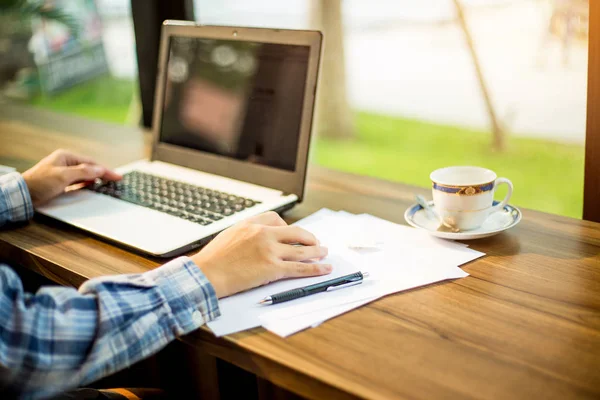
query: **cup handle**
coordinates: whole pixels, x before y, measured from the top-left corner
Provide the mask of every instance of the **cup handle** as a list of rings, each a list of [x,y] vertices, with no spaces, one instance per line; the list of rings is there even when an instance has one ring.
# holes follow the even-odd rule
[[[494,212],[503,210],[508,203],[512,195],[513,191],[513,184],[509,179],[500,177],[496,179],[494,185],[494,194],[499,184],[507,184],[508,187],[508,191],[504,199],[498,204],[492,207],[489,214],[495,213]]]

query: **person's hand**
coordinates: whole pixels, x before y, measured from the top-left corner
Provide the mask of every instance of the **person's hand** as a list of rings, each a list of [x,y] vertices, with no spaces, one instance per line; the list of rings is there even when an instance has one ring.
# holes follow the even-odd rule
[[[66,187],[72,184],[79,182],[92,181],[98,178],[105,180],[120,180],[122,176],[106,168],[95,163],[92,159],[74,154],[64,150],[57,150],[43,159],[32,168],[23,173],[23,177],[28,187],[32,201],[34,206],[38,206],[63,193]]]
[[[332,265],[301,262],[309,260],[320,259],[326,256],[328,251],[326,247],[320,246],[314,235],[299,227],[287,225],[280,216],[273,212],[268,212],[239,223],[221,233],[196,255],[192,256],[192,260],[198,265],[214,287],[217,297],[220,298],[274,281],[286,278],[315,276],[331,273]]]

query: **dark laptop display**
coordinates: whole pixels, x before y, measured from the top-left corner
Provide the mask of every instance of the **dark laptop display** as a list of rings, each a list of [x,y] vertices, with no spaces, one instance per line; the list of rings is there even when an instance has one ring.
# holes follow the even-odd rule
[[[310,48],[306,46],[224,40],[216,40],[174,36],[170,38],[164,93],[164,109],[161,124],[160,141],[171,144],[208,152],[249,162],[291,171],[295,169]]]

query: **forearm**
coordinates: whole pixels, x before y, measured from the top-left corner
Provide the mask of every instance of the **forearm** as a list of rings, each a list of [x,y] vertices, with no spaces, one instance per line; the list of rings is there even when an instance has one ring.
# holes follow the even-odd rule
[[[33,208],[31,198],[26,184],[21,175],[15,172],[0,176],[0,227],[10,222],[24,221],[30,219],[33,215]]]
[[[88,281],[78,290],[67,288],[44,288],[34,296],[24,294],[15,273],[4,266],[0,274],[3,297],[0,301],[0,364],[13,372],[9,380],[10,385],[19,388],[25,395],[46,396],[58,391],[88,383],[122,369],[157,352],[176,337],[191,331],[219,315],[218,305],[213,288],[195,264],[187,258],[183,257],[145,274],[109,277]]]

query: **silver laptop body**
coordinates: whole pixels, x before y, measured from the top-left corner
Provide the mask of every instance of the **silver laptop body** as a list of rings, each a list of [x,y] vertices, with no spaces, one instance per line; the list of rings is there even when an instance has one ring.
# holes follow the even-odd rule
[[[141,160],[116,169],[125,176],[121,183],[98,183],[83,189],[70,191],[37,209],[38,213],[64,222],[134,250],[157,257],[171,257],[202,246],[224,229],[251,216],[271,210],[283,212],[303,199],[322,38],[319,32],[230,27],[202,26],[182,21],[165,21],[162,29],[158,78],[154,110],[152,151],[150,160]]]

